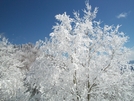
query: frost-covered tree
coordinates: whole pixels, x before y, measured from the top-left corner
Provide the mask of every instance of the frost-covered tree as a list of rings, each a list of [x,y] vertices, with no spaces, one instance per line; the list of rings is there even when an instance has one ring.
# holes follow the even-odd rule
[[[44,42],[41,41],[37,42],[40,47],[41,54],[36,60],[32,66],[30,70],[26,79],[26,83],[30,85],[31,89],[28,90],[32,92],[31,95],[31,99],[35,98],[39,100],[52,101],[130,101],[134,99],[133,90],[134,90],[132,77],[127,58],[129,51],[124,45],[128,38],[123,32],[119,32],[118,30],[120,26],[119,25],[115,26],[110,26],[106,25],[102,28],[99,21],[95,21],[97,11],[96,7],[94,11],[91,10],[91,6],[86,2],[86,9],[82,11],[84,12],[84,16],[80,18],[80,14],[78,12],[74,12],[74,18],[70,18],[66,13],[62,14],[56,15],[56,18],[59,22],[53,28],[54,31],[50,34],[51,38],[50,41]]]
[[[124,35],[124,33],[118,31],[120,25],[114,26],[104,25],[104,27],[101,26],[101,22],[95,20],[98,9],[96,7],[92,12],[90,4],[87,1],[86,5],[86,9],[82,10],[84,14],[82,18],[78,12],[74,12],[74,19],[65,13],[57,15],[56,14],[56,18],[59,22],[53,27],[53,31],[50,35],[50,40],[40,41],[42,40],[37,41],[35,45],[29,44],[24,45],[20,46],[16,46],[9,43],[5,38],[0,41],[0,65],[1,63],[0,72],[0,96],[2,100],[8,101],[12,100],[29,101],[132,101],[134,98],[134,81],[133,79],[134,75],[130,68],[129,62],[127,58],[130,51],[124,45],[127,41],[128,37]]]
[[[18,100],[25,101],[29,99],[28,93],[26,93],[24,92],[28,89],[24,86],[24,80],[26,77],[26,75],[25,75],[29,68],[35,60],[37,56],[38,51],[37,50],[32,44],[18,45],[14,45],[9,42],[8,41],[5,37],[0,36],[0,101],[13,101],[17,99]]]
[[[30,69],[30,67],[34,61],[35,61],[38,56],[38,53],[39,51],[33,44],[29,43],[30,44],[25,44],[18,46],[19,50],[19,51],[16,52],[16,57],[21,64],[22,65],[18,65],[17,68],[21,68],[19,69],[24,70],[26,71]]]
[[[7,39],[3,37],[3,39],[1,36],[0,41],[0,100],[3,101],[9,101],[17,97],[21,97],[23,96],[24,98],[23,94],[25,90],[24,90],[25,88],[23,86],[23,77],[24,77],[21,71],[15,66],[19,65],[15,56],[16,51],[18,51],[18,48],[16,48],[10,43],[9,43]],[[20,96],[20,92],[21,94],[22,96]]]

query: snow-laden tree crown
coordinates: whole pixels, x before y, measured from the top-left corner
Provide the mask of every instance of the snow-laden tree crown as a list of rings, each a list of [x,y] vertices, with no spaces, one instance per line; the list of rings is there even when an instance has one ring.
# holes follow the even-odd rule
[[[3,101],[133,101],[134,97],[134,78],[133,80],[134,73],[131,71],[129,61],[128,62],[129,49],[124,46],[127,41],[128,37],[124,35],[124,33],[118,31],[120,25],[114,26],[104,25],[104,27],[100,26],[101,22],[95,20],[98,9],[96,7],[93,11],[87,1],[86,5],[86,9],[82,10],[84,14],[82,18],[78,12],[74,12],[74,17],[72,18],[65,13],[56,15],[56,20],[58,21],[54,27],[53,26],[53,31],[50,35],[50,39],[47,39],[44,41],[41,40],[37,41],[35,45],[32,44],[16,45],[11,44],[6,38],[1,37],[0,44],[0,100]]]

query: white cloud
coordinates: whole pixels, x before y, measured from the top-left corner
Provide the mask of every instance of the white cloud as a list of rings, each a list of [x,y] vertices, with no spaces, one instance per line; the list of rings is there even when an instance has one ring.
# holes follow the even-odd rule
[[[126,18],[128,14],[126,13],[121,13],[117,16],[118,20],[120,18]]]

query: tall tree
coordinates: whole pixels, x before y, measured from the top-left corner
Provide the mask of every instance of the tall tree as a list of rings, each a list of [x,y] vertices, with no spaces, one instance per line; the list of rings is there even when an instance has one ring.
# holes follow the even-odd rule
[[[134,75],[130,68],[130,65],[127,58],[130,50],[123,45],[127,42],[128,37],[124,35],[124,33],[118,31],[119,27],[121,26],[117,25],[116,27],[112,25],[113,26],[104,25],[104,27],[101,26],[101,22],[95,20],[98,9],[96,8],[92,11],[91,7],[87,1],[86,5],[86,9],[82,10],[84,14],[82,18],[78,12],[74,12],[74,19],[65,13],[57,15],[56,14],[56,18],[59,22],[53,27],[53,32],[49,34],[51,36],[49,40],[42,41],[40,40],[34,45],[29,44],[23,45],[20,47],[10,44],[5,38],[0,41],[0,90],[0,97],[4,100],[38,101],[132,101],[134,98],[133,91],[134,93],[133,83],[134,85],[134,81],[133,79]]]
[[[128,75],[131,79],[131,72],[129,71],[129,67],[127,57],[129,51],[125,46],[124,48],[124,43],[127,42],[128,37],[124,35],[124,33],[118,31],[120,25],[114,26],[110,26],[106,25],[103,27],[101,27],[100,22],[94,20],[97,12],[97,8],[96,7],[92,13],[91,6],[86,2],[86,9],[82,12],[84,12],[84,16],[80,18],[80,14],[78,12],[74,12],[74,18],[70,18],[66,13],[62,14],[56,15],[56,19],[60,22],[53,27],[54,31],[50,34],[51,38],[50,42],[41,42],[41,49],[43,55],[37,59],[30,72],[34,73],[33,75],[29,75],[26,81],[27,82],[31,83],[34,87],[38,88],[40,97],[46,100],[59,101],[105,101],[103,100],[110,101],[115,101],[132,100],[134,95],[133,94],[132,82],[129,82]],[[124,74],[122,71],[125,69]]]

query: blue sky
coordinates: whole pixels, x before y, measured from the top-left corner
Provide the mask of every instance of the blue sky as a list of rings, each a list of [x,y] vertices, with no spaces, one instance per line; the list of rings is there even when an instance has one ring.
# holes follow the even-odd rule
[[[8,38],[11,43],[16,44],[24,44],[30,42],[34,43],[40,39],[44,40],[46,38],[44,37],[49,37],[49,33],[53,32],[52,31],[52,26],[55,25],[56,20],[55,19],[55,15],[57,14],[61,14],[65,12],[72,17],[73,17],[73,10],[77,11],[79,10],[81,14],[83,9],[85,8],[85,0],[0,0],[0,34],[2,34]],[[98,9],[97,18],[94,20],[99,20],[103,21],[102,25],[106,24],[109,25],[114,25],[116,26],[118,24],[123,26],[119,30],[122,31],[127,34],[126,35],[130,37],[129,42],[125,45],[128,47],[133,47],[134,45],[134,0],[89,0],[89,2],[93,9],[96,7],[100,8]]]

